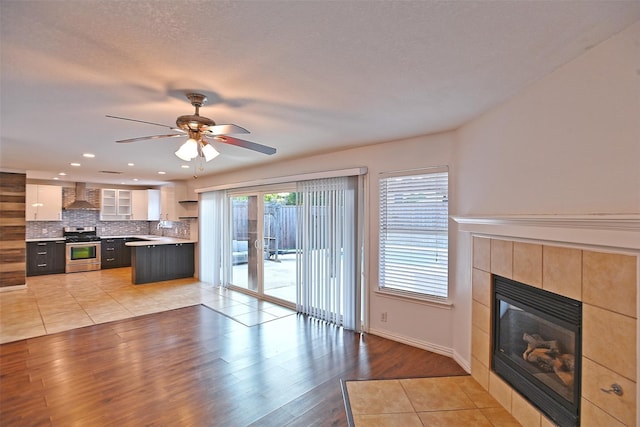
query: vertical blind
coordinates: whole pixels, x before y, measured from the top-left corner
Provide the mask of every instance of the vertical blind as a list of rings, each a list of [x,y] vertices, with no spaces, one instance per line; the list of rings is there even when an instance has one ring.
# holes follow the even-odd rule
[[[445,167],[418,171],[381,174],[379,181],[380,201],[379,288],[383,289],[446,299],[448,295],[448,172]]]
[[[297,264],[297,311],[349,329],[358,329],[360,324],[360,271],[357,265],[359,246],[357,242],[357,214],[356,191],[350,187],[348,177],[302,181],[297,184],[297,196],[298,209],[297,228],[298,255]]]
[[[200,262],[199,276],[202,281],[210,283],[216,286],[224,284],[222,273],[225,265],[224,261],[226,256],[224,241],[216,236],[225,236],[226,227],[224,227],[225,215],[226,196],[224,191],[201,193],[199,214],[200,218],[199,236],[200,246],[200,259],[207,262]]]

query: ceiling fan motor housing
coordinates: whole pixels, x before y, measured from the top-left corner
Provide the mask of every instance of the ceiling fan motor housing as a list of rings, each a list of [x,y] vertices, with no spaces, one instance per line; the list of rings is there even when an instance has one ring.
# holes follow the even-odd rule
[[[207,130],[209,127],[217,125],[214,121],[206,117],[196,114],[194,115],[187,115],[179,116],[176,121],[177,127],[183,130],[188,131],[202,131]]]
[[[186,96],[195,108],[195,111],[194,115],[185,115],[177,118],[176,123],[179,128],[186,131],[195,131],[200,132],[208,129],[208,127],[217,125],[214,121],[208,118],[199,115],[199,108],[206,103],[207,99],[205,95],[197,93],[187,93]]]

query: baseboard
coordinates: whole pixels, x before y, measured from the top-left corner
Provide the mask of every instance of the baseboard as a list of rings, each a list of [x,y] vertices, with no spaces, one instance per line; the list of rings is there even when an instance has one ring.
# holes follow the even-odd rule
[[[470,374],[471,370],[469,361],[464,358],[458,353],[455,351],[453,351],[453,355],[452,357],[466,372]]]
[[[26,289],[28,285],[24,284],[22,285],[16,285],[10,286],[0,287],[0,292],[1,292]]]
[[[416,339],[395,334],[391,334],[385,331],[370,328],[368,332],[371,334],[415,347],[430,351],[435,353],[453,358],[453,350],[450,348]]]

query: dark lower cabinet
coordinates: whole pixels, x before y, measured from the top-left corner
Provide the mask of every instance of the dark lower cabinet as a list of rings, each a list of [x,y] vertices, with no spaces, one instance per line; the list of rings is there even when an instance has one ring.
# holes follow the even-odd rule
[[[101,240],[101,268],[103,269],[125,267],[131,266],[131,247],[125,245],[128,242],[141,240],[140,239],[129,237],[123,238],[107,238]]]
[[[101,269],[115,268],[120,267],[121,260],[119,254],[122,239],[111,238],[107,239],[101,239]]]
[[[66,256],[65,249],[66,247],[64,239],[57,241],[27,242],[27,276],[33,276],[40,275],[65,273]]]
[[[135,246],[131,247],[132,273],[132,280],[134,284],[139,284],[183,278],[193,277],[195,271],[194,262],[194,243],[178,243],[176,244],[154,245]]]

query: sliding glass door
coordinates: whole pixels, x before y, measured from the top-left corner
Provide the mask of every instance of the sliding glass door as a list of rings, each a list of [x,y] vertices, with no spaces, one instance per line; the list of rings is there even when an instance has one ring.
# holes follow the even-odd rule
[[[230,260],[232,265],[230,281],[231,285],[254,292],[259,292],[260,288],[258,247],[259,237],[258,195],[254,194],[230,196],[231,218],[231,241],[229,250],[231,254]]]
[[[229,202],[231,223],[230,260],[231,265],[229,285],[267,298],[288,302],[292,307],[296,300],[296,259],[295,192],[288,187],[229,195]]]
[[[282,189],[277,193],[263,193],[262,197],[263,219],[263,291],[265,295],[294,304],[296,300],[296,269],[297,261],[296,254],[298,249],[296,241],[296,220],[295,191],[286,191]]]

